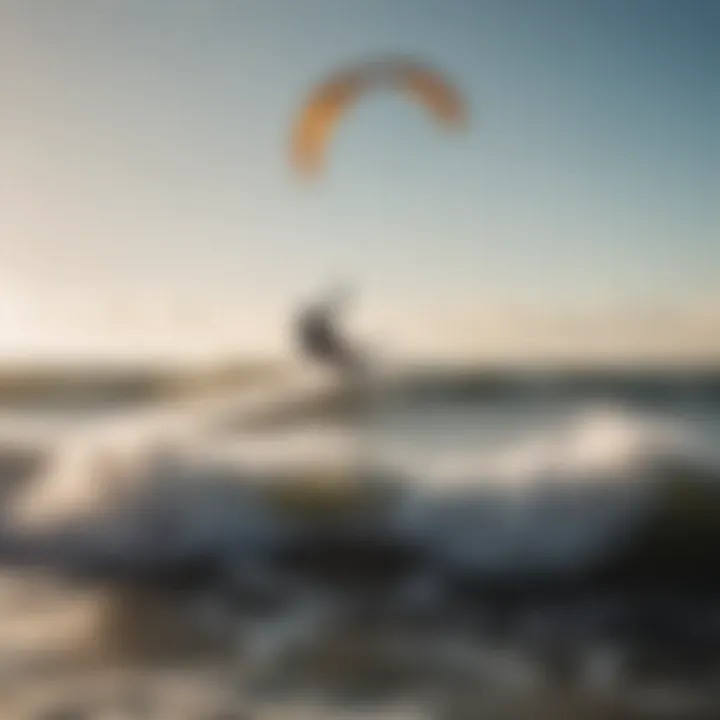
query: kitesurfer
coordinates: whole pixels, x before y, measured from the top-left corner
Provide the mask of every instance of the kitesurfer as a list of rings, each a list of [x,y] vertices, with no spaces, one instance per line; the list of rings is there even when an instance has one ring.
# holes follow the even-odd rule
[[[346,292],[339,291],[322,301],[312,303],[300,312],[297,322],[297,337],[302,353],[314,362],[344,373],[351,372],[360,366],[360,355],[339,329],[337,319],[337,315],[340,307],[346,299]]]

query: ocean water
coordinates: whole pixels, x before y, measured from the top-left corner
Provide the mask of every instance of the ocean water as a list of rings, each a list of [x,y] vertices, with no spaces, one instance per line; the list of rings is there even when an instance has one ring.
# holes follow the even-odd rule
[[[111,444],[106,434],[75,432],[83,413],[23,416],[21,426],[35,429],[20,440],[12,418],[3,418],[7,430],[0,554],[0,703],[3,718],[167,717],[186,718],[275,717],[592,718],[720,717],[720,580],[715,559],[720,547],[720,401],[707,388],[667,382],[653,385],[653,392],[572,384],[488,392],[444,387],[378,394],[360,417],[318,412],[258,429],[208,421],[206,410],[196,432],[185,430],[181,440]],[[326,506],[323,517],[288,514],[275,489],[294,477],[323,477],[328,468],[363,468],[362,492]],[[93,415],[91,429],[104,419]]]

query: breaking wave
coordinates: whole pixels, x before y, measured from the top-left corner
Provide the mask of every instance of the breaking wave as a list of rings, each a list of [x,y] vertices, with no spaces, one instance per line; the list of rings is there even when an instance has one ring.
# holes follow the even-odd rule
[[[282,652],[337,653],[319,671],[320,698],[345,681],[337,647],[352,659],[349,672],[355,680],[393,671],[412,675],[411,698],[443,691],[445,677],[454,703],[460,677],[467,677],[477,694],[467,701],[476,708],[507,687],[506,700],[530,703],[517,717],[536,717],[547,678],[571,676],[589,701],[646,708],[638,717],[656,717],[657,696],[677,704],[676,718],[716,717],[719,644],[717,557],[720,549],[720,468],[716,447],[691,424],[632,412],[614,405],[595,404],[560,414],[544,413],[532,427],[487,441],[433,446],[426,432],[372,455],[359,478],[342,473],[356,449],[346,426],[317,426],[273,434],[206,437],[176,445],[145,443],[116,447],[69,443],[52,452],[9,446],[3,455],[4,513],[0,533],[0,565],[27,574],[2,574],[1,600],[14,588],[38,604],[44,592],[57,618],[64,593],[35,589],[36,573],[110,592],[78,608],[94,646],[102,642],[145,658],[156,642],[175,660],[186,639],[193,649],[210,634],[224,649],[240,631],[254,676],[299,674],[304,693],[306,661],[283,666]],[[14,664],[29,651],[24,635],[17,650],[7,622],[2,641]],[[21,611],[28,599],[11,611],[37,634],[38,617]],[[452,436],[456,423],[432,421],[437,435]],[[44,648],[52,639],[49,629],[36,643]],[[693,714],[696,705],[716,714]],[[209,603],[212,631],[205,625]]]
[[[681,562],[678,547],[686,550],[685,564],[720,547],[720,533],[714,521],[720,514],[720,472],[717,451],[677,423],[633,415],[612,407],[591,407],[506,445],[497,444],[478,453],[456,450],[451,459],[424,473],[407,458],[387,458],[386,468],[373,467],[366,488],[392,487],[383,500],[383,528],[441,564],[483,575],[587,570],[620,555],[623,548],[659,562],[653,553],[668,553],[667,569]],[[338,451],[338,438],[310,430],[298,438],[270,441],[255,440],[255,462],[243,462],[242,451],[222,452],[221,447],[179,449],[150,448],[113,456],[85,448],[67,447],[6,504],[3,550],[6,557],[41,558],[71,564],[76,560],[102,566],[104,557],[129,571],[140,556],[161,569],[164,557],[182,565],[182,558],[234,558],[252,548],[280,543],[299,522],[278,512],[271,489],[301,473],[305,479],[325,473],[328,459],[348,456]],[[293,466],[295,450],[309,447],[303,437],[333,450],[315,465],[306,457]],[[369,533],[378,525],[371,513],[365,517]]]

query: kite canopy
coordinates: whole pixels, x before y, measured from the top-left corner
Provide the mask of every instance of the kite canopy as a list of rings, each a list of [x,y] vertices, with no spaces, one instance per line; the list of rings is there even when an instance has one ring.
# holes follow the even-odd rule
[[[343,114],[368,92],[385,89],[404,93],[423,107],[439,124],[451,130],[463,126],[467,116],[466,104],[457,90],[437,72],[415,61],[395,59],[362,63],[334,74],[314,88],[295,121],[292,138],[291,161],[297,171],[308,177],[317,176],[322,171],[329,141]]]

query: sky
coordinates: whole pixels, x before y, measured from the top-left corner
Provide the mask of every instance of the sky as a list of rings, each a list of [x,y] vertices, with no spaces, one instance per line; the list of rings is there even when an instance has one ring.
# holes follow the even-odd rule
[[[0,356],[51,353],[261,355],[287,352],[289,319],[296,303],[338,281],[357,290],[356,326],[389,351],[418,357],[443,356],[477,360],[537,357],[720,359],[720,4],[709,0],[209,0],[57,0],[50,2],[0,1]],[[291,123],[310,87],[340,67],[387,53],[412,55],[437,67],[460,87],[471,108],[471,123],[461,135],[444,134],[408,99],[383,93],[367,98],[344,118],[331,147],[327,174],[310,187],[291,172],[286,154]]]

